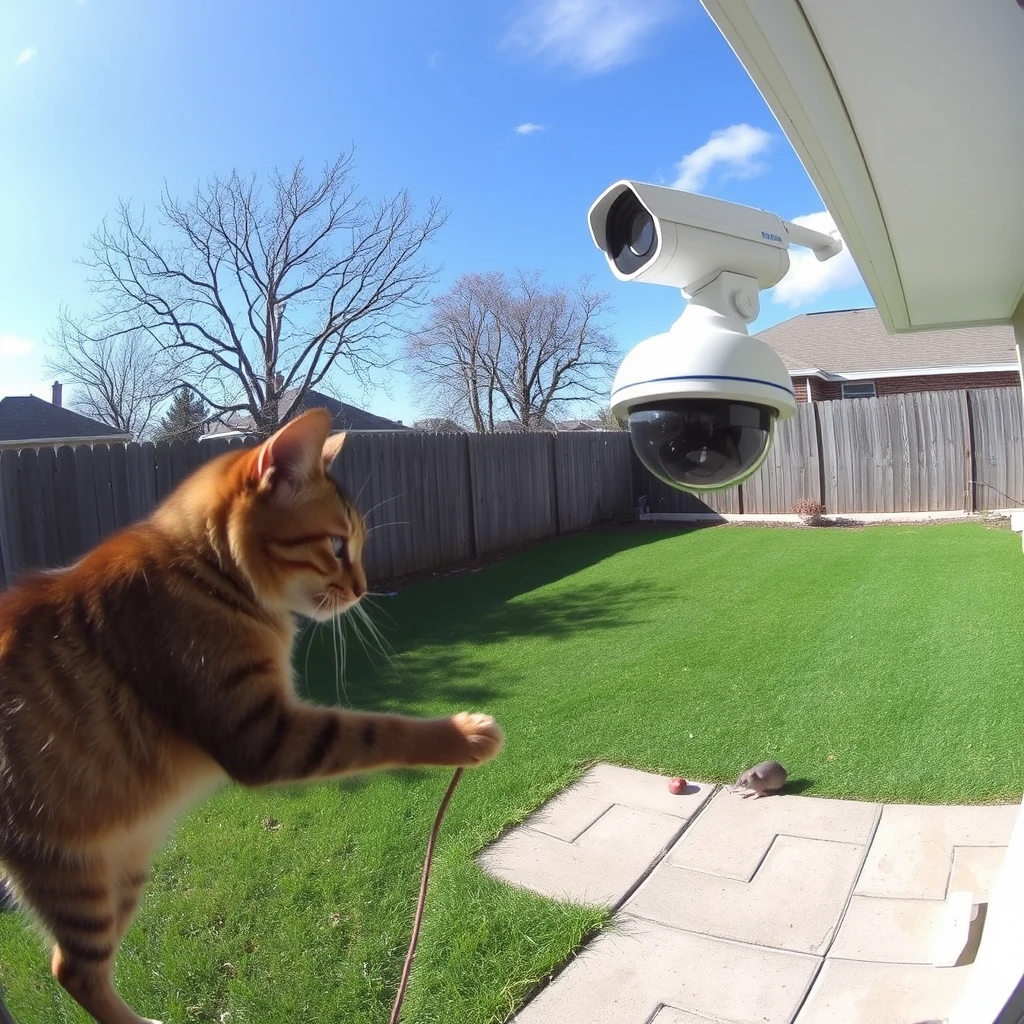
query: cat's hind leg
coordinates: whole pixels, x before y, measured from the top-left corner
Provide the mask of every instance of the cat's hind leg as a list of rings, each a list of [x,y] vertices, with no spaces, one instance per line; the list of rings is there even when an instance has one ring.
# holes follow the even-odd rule
[[[113,983],[114,960],[126,925],[120,892],[113,866],[105,856],[61,856],[56,854],[20,873],[18,888],[23,900],[38,917],[56,941],[52,962],[53,975],[65,990],[100,1024],[159,1024],[136,1014],[117,993]]]

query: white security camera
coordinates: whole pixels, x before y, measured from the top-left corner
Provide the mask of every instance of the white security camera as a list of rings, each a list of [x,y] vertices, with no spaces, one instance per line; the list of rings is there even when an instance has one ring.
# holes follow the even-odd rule
[[[686,191],[622,180],[605,191],[589,209],[590,232],[616,278],[678,287],[689,303],[669,331],[641,342],[624,358],[613,383],[610,408],[617,418],[627,421],[636,454],[652,474],[673,487],[698,493],[730,488],[755,472],[769,452],[776,421],[796,414],[796,403],[789,374],[775,351],[746,331],[759,312],[759,290],[775,286],[789,270],[788,246],[793,243],[812,249],[820,261],[840,253],[842,240],[784,221],[773,214]]]

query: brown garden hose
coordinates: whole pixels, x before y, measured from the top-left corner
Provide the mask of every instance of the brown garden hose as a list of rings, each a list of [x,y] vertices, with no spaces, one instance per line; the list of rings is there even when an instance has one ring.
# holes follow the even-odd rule
[[[428,842],[422,875],[421,885],[410,943],[403,969],[399,986],[389,1024],[399,1024],[401,1009],[410,974],[421,925],[434,847],[448,804],[464,770],[461,766],[456,770],[442,799]]]

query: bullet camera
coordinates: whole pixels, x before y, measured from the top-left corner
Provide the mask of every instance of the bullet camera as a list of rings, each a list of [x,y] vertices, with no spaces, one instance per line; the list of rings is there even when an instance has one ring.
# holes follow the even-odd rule
[[[777,421],[795,415],[796,405],[790,377],[780,358],[767,344],[747,334],[747,325],[758,317],[760,290],[775,286],[789,270],[789,244],[811,248],[820,261],[840,253],[842,240],[782,220],[771,213],[676,189],[624,180],[612,185],[592,205],[588,216],[591,235],[617,279],[677,287],[689,302],[669,331],[641,342],[624,358],[613,383],[610,408],[616,417],[627,422],[635,452],[651,473],[671,486],[698,494],[734,486],[756,471],[768,454]]]

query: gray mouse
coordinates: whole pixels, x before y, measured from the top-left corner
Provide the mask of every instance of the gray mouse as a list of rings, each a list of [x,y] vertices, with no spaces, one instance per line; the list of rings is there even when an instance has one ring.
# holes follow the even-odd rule
[[[742,773],[735,784],[729,788],[731,792],[741,792],[744,798],[752,796],[756,799],[761,797],[767,792],[774,792],[780,790],[784,785],[788,776],[787,770],[779,763],[775,761],[764,761]]]

